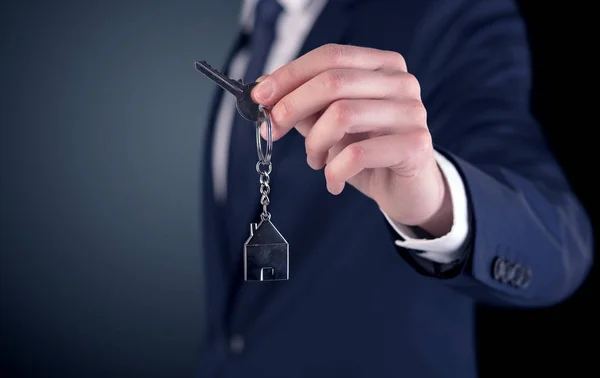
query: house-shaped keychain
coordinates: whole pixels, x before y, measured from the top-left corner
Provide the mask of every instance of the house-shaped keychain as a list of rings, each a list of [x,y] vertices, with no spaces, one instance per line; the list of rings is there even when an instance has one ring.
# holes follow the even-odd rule
[[[264,281],[289,280],[289,244],[271,222],[270,219],[262,220],[257,224],[253,222],[250,226],[250,235],[244,245],[244,277],[246,281]]]

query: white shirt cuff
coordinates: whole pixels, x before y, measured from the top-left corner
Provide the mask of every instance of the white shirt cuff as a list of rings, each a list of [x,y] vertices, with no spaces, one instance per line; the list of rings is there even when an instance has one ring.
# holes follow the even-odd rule
[[[457,170],[451,162],[436,150],[435,157],[439,167],[445,177],[449,187],[453,210],[453,225],[451,229],[447,234],[435,239],[424,239],[418,238],[409,226],[398,224],[393,221],[389,216],[382,211],[383,214],[392,227],[404,240],[396,240],[395,244],[404,248],[423,251],[419,256],[443,264],[450,263],[460,258],[462,253],[461,248],[466,240],[469,232],[468,213],[468,202],[465,187],[461,177]]]

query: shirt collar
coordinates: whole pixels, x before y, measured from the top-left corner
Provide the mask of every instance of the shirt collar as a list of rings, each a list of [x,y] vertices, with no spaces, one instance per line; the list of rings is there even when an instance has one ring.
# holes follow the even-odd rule
[[[278,0],[278,1],[283,8],[285,12],[296,13],[296,12],[300,12],[306,9],[311,4],[313,0]]]

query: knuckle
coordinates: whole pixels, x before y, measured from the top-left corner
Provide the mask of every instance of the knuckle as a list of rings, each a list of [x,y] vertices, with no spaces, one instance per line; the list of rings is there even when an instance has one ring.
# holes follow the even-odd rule
[[[330,43],[323,46],[323,52],[327,60],[332,63],[337,63],[343,60],[345,53],[344,48],[342,45],[331,43]]]
[[[422,152],[427,151],[433,148],[432,145],[432,138],[430,132],[426,129],[421,128],[412,132],[411,137],[411,144],[416,151]]]
[[[334,126],[341,126],[345,125],[350,122],[353,116],[353,109],[347,101],[343,100],[339,100],[331,104],[328,110],[331,120]]]
[[[417,129],[402,137],[404,138],[408,138],[409,152],[395,167],[397,171],[401,173],[404,178],[415,178],[419,176],[420,168],[425,160],[433,151],[433,147],[431,141],[431,136],[427,129]]]
[[[410,120],[411,120],[416,124],[420,126],[427,126],[427,111],[425,107],[421,101],[417,100],[412,100],[406,104],[408,116]]]
[[[365,151],[363,147],[358,143],[355,143],[348,146],[348,150],[350,158],[352,163],[357,165],[360,166],[364,160],[365,156]]]
[[[394,51],[389,51],[388,53],[390,61],[391,61],[394,67],[398,67],[399,69],[403,71],[407,71],[407,66],[406,61],[402,54],[399,53]]]
[[[322,76],[324,90],[328,91],[335,92],[339,91],[344,84],[345,78],[343,71],[339,70],[330,70],[326,72]]]
[[[417,78],[413,75],[409,73],[403,73],[405,74],[401,75],[402,79],[402,85],[407,94],[413,95],[419,98],[420,98],[421,89],[420,84]]]

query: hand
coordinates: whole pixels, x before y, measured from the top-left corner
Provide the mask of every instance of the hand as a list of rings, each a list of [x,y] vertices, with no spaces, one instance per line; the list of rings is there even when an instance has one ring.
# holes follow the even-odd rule
[[[421,227],[436,237],[448,233],[452,224],[452,205],[446,182],[436,162],[427,122],[426,110],[420,98],[420,85],[416,78],[408,72],[404,58],[398,53],[358,47],[331,44],[320,47],[293,61],[260,80],[252,95],[255,102],[272,107],[273,139],[278,140],[294,127],[304,136],[308,165],[316,170],[324,168],[328,191],[335,195],[341,193],[346,182],[374,200],[387,215],[399,224]]]

